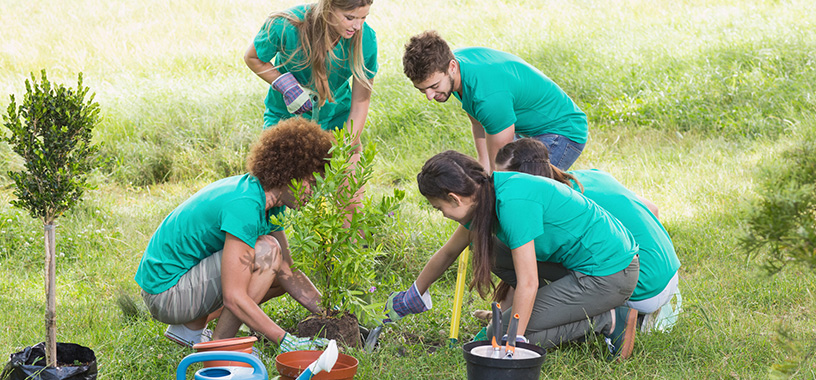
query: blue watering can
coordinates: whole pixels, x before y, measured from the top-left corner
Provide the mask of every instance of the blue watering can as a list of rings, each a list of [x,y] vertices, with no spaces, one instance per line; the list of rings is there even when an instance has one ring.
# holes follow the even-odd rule
[[[264,365],[258,357],[242,352],[220,351],[206,352],[194,353],[187,356],[180,362],[176,372],[176,380],[185,380],[187,368],[192,364],[205,361],[217,361],[215,360],[242,362],[252,365],[252,373],[246,373],[249,369],[245,367],[210,367],[199,370],[195,373],[194,380],[268,380],[268,373]]]

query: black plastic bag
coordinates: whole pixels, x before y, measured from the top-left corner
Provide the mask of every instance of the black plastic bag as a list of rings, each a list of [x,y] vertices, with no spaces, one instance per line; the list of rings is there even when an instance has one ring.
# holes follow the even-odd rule
[[[97,380],[97,365],[94,351],[89,348],[73,343],[57,343],[57,367],[45,367],[45,341],[33,346],[27,347],[22,351],[10,355],[10,359],[0,376],[1,380]]]

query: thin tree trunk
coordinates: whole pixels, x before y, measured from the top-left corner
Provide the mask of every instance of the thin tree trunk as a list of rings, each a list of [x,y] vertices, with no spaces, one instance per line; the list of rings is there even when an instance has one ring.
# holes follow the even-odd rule
[[[47,366],[56,367],[57,362],[56,335],[56,322],[55,271],[56,266],[55,249],[55,226],[52,222],[45,225],[45,278],[46,304],[46,313],[45,317],[46,331],[46,362]]]

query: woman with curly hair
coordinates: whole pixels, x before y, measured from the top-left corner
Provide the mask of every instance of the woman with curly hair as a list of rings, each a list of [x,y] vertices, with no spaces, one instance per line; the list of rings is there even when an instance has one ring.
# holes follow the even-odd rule
[[[376,34],[365,22],[373,0],[319,0],[315,3],[299,5],[270,15],[246,51],[244,58],[248,67],[270,85],[265,102],[264,125],[268,127],[277,124],[280,120],[299,115],[317,122],[324,129],[329,130],[343,127],[347,123],[352,123],[351,132],[359,138],[367,117],[374,77],[378,68]]]
[[[284,232],[280,227],[270,223],[270,215],[279,215],[287,208],[299,205],[289,187],[292,180],[313,181],[313,173],[323,171],[332,145],[331,135],[314,123],[300,118],[294,118],[280,123],[276,128],[266,130],[252,148],[246,164],[249,173],[222,179],[204,187],[172,211],[159,226],[148,243],[135,276],[145,302],[154,318],[169,325],[165,332],[166,337],[181,345],[191,346],[202,341],[234,337],[242,323],[280,345],[281,351],[304,349],[320,343],[288,334],[266,315],[259,305],[270,299],[287,293],[310,311],[317,313],[320,294],[305,274],[291,268],[293,262]],[[207,322],[219,317],[214,333],[205,329]]]

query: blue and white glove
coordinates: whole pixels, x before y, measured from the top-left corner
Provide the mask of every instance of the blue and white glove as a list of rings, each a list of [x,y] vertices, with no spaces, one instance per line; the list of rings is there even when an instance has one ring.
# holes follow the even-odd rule
[[[325,338],[313,338],[297,337],[286,332],[279,344],[279,350],[281,353],[301,350],[315,350],[321,347],[328,346],[329,340]]]
[[[303,88],[294,77],[292,73],[287,72],[275,79],[272,83],[272,87],[283,95],[283,98],[289,112],[293,114],[301,114],[312,110],[313,106],[311,98],[312,96],[312,91]]]
[[[432,302],[428,291],[421,295],[419,293],[415,282],[408,290],[395,293],[391,293],[386,303],[384,311],[387,317],[383,322],[388,323],[397,322],[405,316],[409,314],[416,314],[432,309]]]

